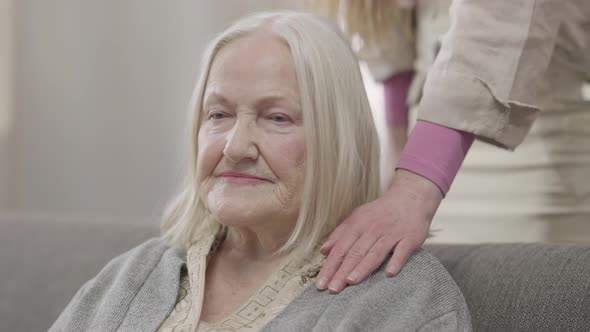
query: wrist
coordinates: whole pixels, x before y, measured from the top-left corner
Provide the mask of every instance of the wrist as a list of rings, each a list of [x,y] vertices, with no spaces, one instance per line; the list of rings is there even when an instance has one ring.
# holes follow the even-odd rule
[[[427,213],[431,219],[432,218],[443,198],[443,194],[435,183],[425,177],[404,169],[397,169],[391,185],[387,193],[396,196],[403,195],[414,201],[420,201],[425,203],[423,212]]]

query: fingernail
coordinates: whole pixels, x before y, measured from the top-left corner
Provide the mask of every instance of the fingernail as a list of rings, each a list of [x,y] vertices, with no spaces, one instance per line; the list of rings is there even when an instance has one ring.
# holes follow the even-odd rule
[[[343,283],[340,281],[339,281],[335,280],[337,281],[332,281],[328,287],[329,291],[332,293],[339,293],[343,287]]]
[[[352,283],[356,283],[360,276],[360,273],[356,271],[352,271],[347,277],[347,280]]]
[[[395,276],[395,272],[394,268],[387,268],[386,270],[386,274],[390,277],[391,277]]]
[[[321,290],[325,290],[327,287],[328,279],[324,277],[323,277],[319,279],[318,280],[316,284],[317,288]]]

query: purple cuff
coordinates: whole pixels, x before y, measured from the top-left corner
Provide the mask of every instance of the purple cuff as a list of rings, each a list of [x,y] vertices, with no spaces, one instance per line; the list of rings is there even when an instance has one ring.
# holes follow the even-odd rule
[[[383,82],[384,92],[384,98],[386,122],[389,127],[408,127],[408,107],[406,101],[408,92],[413,76],[413,71],[403,71],[395,74]]]
[[[418,121],[409,138],[405,148],[401,155],[397,168],[407,170],[422,176],[428,179],[438,186],[444,196],[448,192],[453,181],[460,168],[463,161],[475,138],[473,134],[453,129],[429,122],[423,121]]]

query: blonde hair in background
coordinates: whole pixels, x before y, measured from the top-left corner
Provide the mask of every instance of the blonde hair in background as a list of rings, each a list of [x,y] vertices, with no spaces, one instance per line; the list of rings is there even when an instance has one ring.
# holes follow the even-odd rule
[[[208,212],[198,192],[196,156],[198,147],[197,137],[201,122],[203,97],[211,65],[217,53],[226,45],[246,34],[261,30],[268,31],[282,40],[290,47],[300,91],[306,143],[306,166],[300,212],[292,234],[278,253],[297,251],[303,255],[310,253],[318,242],[333,230],[354,208],[377,198],[379,193],[379,145],[377,135],[356,57],[336,27],[310,14],[298,12],[277,12],[256,14],[237,21],[212,41],[204,54],[199,81],[196,86],[192,102],[192,159],[185,188],[169,206],[165,215],[162,230],[163,236],[175,247],[186,248],[210,227],[219,227],[218,223]]]
[[[355,47],[355,51],[362,49],[366,52],[374,52],[389,48],[393,42],[393,32],[397,29],[402,30],[408,39],[413,37],[413,14],[414,0],[301,0],[304,7],[311,11],[326,17],[337,23],[349,40]],[[362,45],[355,46],[358,39]]]

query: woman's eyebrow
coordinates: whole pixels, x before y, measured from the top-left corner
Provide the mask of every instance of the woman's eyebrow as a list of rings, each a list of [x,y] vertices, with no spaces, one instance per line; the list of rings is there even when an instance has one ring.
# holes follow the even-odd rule
[[[281,106],[289,108],[290,110],[299,112],[301,107],[300,104],[299,99],[288,94],[278,93],[267,94],[256,99],[256,100],[249,106],[259,110],[274,106]],[[203,101],[203,111],[207,106],[214,105],[220,105],[232,109],[238,106],[236,104],[219,92],[209,92]]]
[[[211,92],[206,95],[204,100],[203,102],[203,106],[205,106],[215,104],[219,104],[226,107],[231,108],[235,107],[235,104],[233,103],[227,98],[221,94],[216,92]]]
[[[256,100],[253,106],[257,109],[262,109],[267,108],[271,106],[281,105],[289,108],[295,111],[300,111],[300,105],[299,101],[291,96],[284,94],[272,94],[270,95],[264,96]]]

